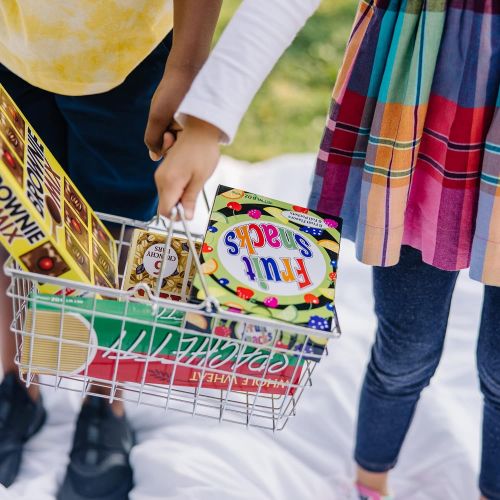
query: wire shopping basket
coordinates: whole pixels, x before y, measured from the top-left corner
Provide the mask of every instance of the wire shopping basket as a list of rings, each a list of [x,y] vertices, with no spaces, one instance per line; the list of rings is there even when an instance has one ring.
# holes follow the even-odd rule
[[[22,380],[28,385],[35,384],[79,392],[81,396],[92,395],[170,410],[274,430],[282,430],[295,411],[304,389],[312,384],[311,377],[317,363],[326,351],[326,341],[341,334],[335,310],[332,332],[318,331],[271,319],[247,316],[220,308],[216,298],[211,297],[203,280],[206,299],[199,303],[190,303],[185,295],[180,301],[160,295],[161,278],[154,290],[141,283],[131,290],[113,289],[25,272],[10,258],[4,269],[11,280],[7,294],[13,299],[14,318],[10,327],[16,338],[16,360]],[[187,238],[190,253],[199,274],[203,275],[195,244],[202,241],[202,235],[190,233],[182,208],[178,207],[181,229],[172,220],[157,218],[148,223],[102,214],[100,219],[116,228],[120,281],[124,277],[126,257],[131,246],[131,235],[133,229],[152,229],[165,235],[163,256],[167,256],[173,236]],[[50,283],[64,291],[57,295],[45,295],[39,292],[40,285]],[[114,335],[107,344],[101,345],[98,334],[103,331]],[[285,337],[294,341],[284,343]]]

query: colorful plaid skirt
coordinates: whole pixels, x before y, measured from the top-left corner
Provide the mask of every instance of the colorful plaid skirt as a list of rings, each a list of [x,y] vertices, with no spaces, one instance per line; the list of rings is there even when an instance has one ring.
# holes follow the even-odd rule
[[[344,236],[356,241],[358,259],[370,265],[389,266],[398,263],[401,245],[409,245],[422,251],[424,262],[445,270],[456,270],[470,267],[471,278],[500,287],[500,0],[361,0],[341,70],[333,94],[333,100],[319,154],[310,203],[312,207],[344,218]]]

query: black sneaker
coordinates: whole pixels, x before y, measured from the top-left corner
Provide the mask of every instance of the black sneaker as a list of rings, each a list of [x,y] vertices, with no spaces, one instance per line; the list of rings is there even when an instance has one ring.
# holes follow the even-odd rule
[[[19,472],[24,444],[43,426],[46,418],[46,413],[44,409],[41,396],[35,401],[30,397],[25,386],[17,377],[16,373],[7,373],[0,385],[0,483],[7,487],[13,483]]]
[[[134,443],[134,434],[125,416],[119,417],[114,414],[108,401],[102,398],[89,397],[83,405],[77,421],[70,461],[63,484],[57,496],[57,500],[125,500],[133,486],[133,474],[129,461],[129,454]]]

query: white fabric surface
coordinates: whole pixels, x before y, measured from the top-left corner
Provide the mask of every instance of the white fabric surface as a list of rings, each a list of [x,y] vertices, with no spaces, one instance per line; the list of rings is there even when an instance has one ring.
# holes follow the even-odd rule
[[[243,0],[242,4],[227,26],[213,51],[194,81],[175,115],[176,120],[183,125],[187,114],[215,125],[221,132],[221,143],[229,143],[233,140],[241,120],[256,93],[278,60],[319,4],[321,0]]]
[[[129,415],[137,431],[139,442],[132,454],[136,485],[131,500],[173,499],[178,500],[328,500],[347,500],[353,465],[351,460],[357,396],[374,331],[369,268],[355,261],[352,244],[345,241],[342,245],[337,298],[343,337],[331,344],[329,357],[324,359],[314,374],[313,385],[304,395],[298,407],[298,414],[283,431],[275,434],[247,429],[234,424],[223,424],[145,408],[129,408]],[[482,290],[479,284],[471,281],[464,272],[459,279],[452,309],[449,331],[443,360],[432,385],[424,394],[392,480],[397,500],[470,500],[478,497],[476,477],[478,467],[481,402],[474,366],[474,350]],[[50,414],[48,424],[27,446],[19,479],[9,491],[0,491],[0,498],[51,500],[64,472],[78,400],[74,395],[50,390],[44,394]],[[298,203],[305,204],[314,160],[313,154],[281,157],[258,165],[247,165],[223,158],[221,167],[210,184],[210,194],[218,182]]]

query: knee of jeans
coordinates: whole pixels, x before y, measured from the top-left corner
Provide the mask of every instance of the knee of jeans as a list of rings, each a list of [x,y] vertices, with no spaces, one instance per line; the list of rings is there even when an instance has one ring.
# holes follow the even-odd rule
[[[372,358],[368,366],[365,382],[369,389],[377,393],[388,396],[417,396],[429,383],[436,370],[439,360],[430,358],[426,360],[419,360],[419,363],[414,362],[405,364],[388,362],[382,363],[378,362]]]
[[[495,356],[484,353],[482,354],[480,350],[478,353],[478,371],[481,391],[486,399],[500,409],[500,363]]]

